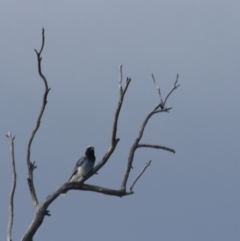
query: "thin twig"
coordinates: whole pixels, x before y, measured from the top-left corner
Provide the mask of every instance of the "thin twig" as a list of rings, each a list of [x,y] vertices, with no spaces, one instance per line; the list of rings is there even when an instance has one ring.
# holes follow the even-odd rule
[[[122,80],[123,76],[122,71],[122,66],[121,64],[119,68],[120,73],[119,84],[119,88],[121,92],[122,90]]]
[[[158,91],[160,99],[160,106],[161,104],[163,108],[163,102],[161,94],[160,88],[157,84],[154,76],[152,73],[152,78],[155,86]]]
[[[149,166],[150,166],[151,162],[151,159],[149,162],[148,161],[142,171],[135,180],[130,188],[130,192],[133,192],[133,188],[136,183],[138,180]]]
[[[14,215],[14,197],[16,186],[16,177],[17,179],[15,163],[14,146],[14,142],[15,136],[13,137],[11,133],[12,132],[8,132],[6,136],[8,138],[10,145],[11,167],[12,165],[12,185],[10,193],[9,208],[9,220],[7,232],[7,239],[8,241],[12,241],[12,231]]]
[[[168,98],[172,93],[173,91],[177,89],[180,85],[180,84],[177,85],[178,80],[179,76],[177,73],[176,79],[174,85],[174,86],[170,92],[169,92],[164,101],[164,107]]]
[[[175,150],[171,148],[159,145],[144,144],[138,144],[137,148],[144,148],[142,147],[151,148],[160,149],[165,150],[170,152],[175,153]]]
[[[45,91],[43,96],[42,105],[36,124],[35,128],[33,130],[28,143],[27,150],[27,157],[28,177],[28,181],[30,192],[35,209],[36,207],[37,209],[38,201],[33,180],[33,171],[36,167],[35,162],[31,162],[31,146],[36,133],[40,127],[41,119],[43,115],[47,102],[47,97],[50,90],[48,87],[47,79],[45,77],[42,73],[41,66],[41,61],[42,59],[41,54],[43,50],[45,41],[44,29],[42,29],[42,43],[41,48],[39,52],[35,49],[36,55],[37,55],[38,67],[38,72],[45,85]]]

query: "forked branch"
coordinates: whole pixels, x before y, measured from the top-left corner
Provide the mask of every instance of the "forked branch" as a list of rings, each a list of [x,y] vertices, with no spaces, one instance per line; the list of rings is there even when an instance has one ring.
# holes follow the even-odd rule
[[[160,87],[158,86],[154,77],[152,74],[152,78],[156,88],[157,88],[158,94],[160,99],[160,103],[158,103],[156,107],[148,114],[144,120],[139,132],[139,133],[132,146],[130,150],[128,159],[127,166],[123,179],[121,189],[126,191],[126,187],[130,172],[132,168],[132,164],[134,159],[135,152],[137,148],[145,147],[161,149],[169,151],[170,151],[174,153],[176,152],[172,148],[160,146],[160,145],[140,144],[139,143],[141,140],[146,126],[150,118],[155,114],[163,112],[170,112],[168,111],[172,109],[172,107],[166,107],[166,102],[168,98],[172,93],[172,92],[180,86],[181,85],[177,84],[178,78],[178,74],[174,85],[174,86],[171,90],[167,95],[164,101],[162,98],[161,91],[160,92]]]

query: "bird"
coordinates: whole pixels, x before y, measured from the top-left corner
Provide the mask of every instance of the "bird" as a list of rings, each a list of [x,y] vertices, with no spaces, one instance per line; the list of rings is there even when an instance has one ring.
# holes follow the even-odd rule
[[[68,181],[69,182],[78,182],[81,178],[86,176],[89,172],[91,172],[94,166],[95,160],[94,147],[92,146],[88,146],[85,152],[85,155],[80,158],[77,162],[74,168],[71,176]],[[65,196],[66,192],[64,192],[60,194]]]

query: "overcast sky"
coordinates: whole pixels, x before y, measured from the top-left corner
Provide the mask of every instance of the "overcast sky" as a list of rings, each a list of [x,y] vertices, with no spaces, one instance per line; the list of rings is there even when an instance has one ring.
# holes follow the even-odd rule
[[[240,107],[240,1],[209,0],[113,1],[2,1],[0,9],[0,118],[0,157],[1,161],[0,176],[1,183],[0,190],[0,237],[5,241],[8,218],[8,206],[11,183],[11,170],[8,144],[5,134],[10,130],[16,137],[15,144],[16,152],[17,184],[13,233],[13,240],[20,240],[33,218],[34,210],[27,183],[26,146],[40,109],[44,87],[37,73],[37,61],[34,48],[40,49],[42,27],[45,27],[46,41],[43,53],[42,68],[51,89],[46,111],[32,147],[32,160],[37,162],[34,179],[39,202],[68,179],[78,158],[83,155],[88,144],[94,145],[98,162],[109,148],[113,118],[118,99],[119,64],[123,64],[123,76],[132,78],[120,116],[117,136],[121,139],[109,162],[94,176],[87,183],[118,189],[125,171],[129,149],[137,135],[144,118],[158,103],[159,98],[150,76],[154,74],[164,97],[172,87],[178,73],[181,86],[169,99],[167,105],[174,107],[170,112],[154,116],[148,123],[142,142],[167,146],[175,149],[177,154],[153,149],[141,149],[137,151],[128,185],[130,186],[147,161],[152,160],[152,164],[144,174],[135,187],[135,194],[122,198],[112,197],[90,192],[71,191],[64,197],[59,197],[49,208],[52,216],[46,218],[34,237],[34,241],[49,240],[65,241],[69,240],[109,240],[120,241],[124,240],[205,241],[238,241],[240,237]]]

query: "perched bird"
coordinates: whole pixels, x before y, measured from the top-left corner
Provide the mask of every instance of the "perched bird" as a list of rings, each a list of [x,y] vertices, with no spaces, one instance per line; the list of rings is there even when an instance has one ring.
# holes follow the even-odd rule
[[[82,176],[83,177],[84,177],[93,169],[95,161],[94,148],[93,146],[90,146],[86,149],[85,154],[85,155],[80,158],[77,162],[74,169],[72,174],[68,182],[78,182]],[[67,193],[65,192],[61,194],[64,195]]]

